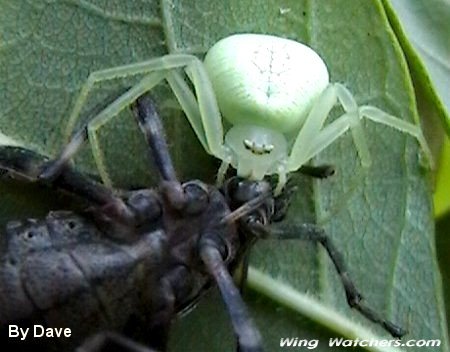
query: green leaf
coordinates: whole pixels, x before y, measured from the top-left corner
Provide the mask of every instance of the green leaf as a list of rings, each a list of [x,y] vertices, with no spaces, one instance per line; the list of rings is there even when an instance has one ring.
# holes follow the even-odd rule
[[[405,53],[414,85],[418,108],[427,138],[436,160],[436,185],[434,189],[434,212],[436,218],[440,218],[450,209],[449,188],[450,164],[448,136],[450,136],[450,42],[448,34],[450,30],[450,2],[446,0],[416,1],[394,0],[383,0],[390,21]],[[448,246],[437,245],[438,257],[445,258],[448,254]],[[444,287],[449,295],[448,291],[450,286],[448,275],[444,275]],[[441,231],[437,235],[436,244],[443,242],[439,237],[446,236],[447,232]]]
[[[450,43],[448,35],[450,31],[450,3],[446,0],[415,1],[399,0],[384,0],[389,18],[406,55],[416,90],[420,112],[430,121],[430,115],[439,116],[449,135],[450,133],[450,93],[449,89],[450,73]]]
[[[436,186],[433,199],[434,207],[434,211],[436,219],[450,212],[450,201],[448,195],[450,192],[450,185],[448,181],[450,178],[450,140],[446,139],[442,152],[440,166],[439,171],[436,177]]]
[[[332,81],[342,82],[354,93],[359,103],[368,103],[409,121],[418,121],[410,76],[400,48],[378,1],[342,1],[256,0],[137,1],[84,1],[80,0],[19,2],[14,0],[0,0],[0,133],[16,143],[49,155],[55,155],[65,142],[64,133],[71,107],[84,80],[94,70],[140,61],[169,52],[185,52],[201,55],[217,40],[232,33],[251,32],[275,34],[307,43],[323,57],[329,68]],[[419,148],[414,140],[387,127],[368,122],[364,125],[374,165],[367,171],[361,167],[350,136],[343,137],[319,156],[315,162],[336,164],[337,174],[329,179],[313,182],[305,177],[293,176],[298,187],[286,222],[314,221],[323,226],[345,258],[350,274],[370,305],[392,320],[406,327],[409,332],[405,339],[441,339],[442,345],[432,351],[448,351],[448,341],[440,279],[435,256],[429,177],[419,161]],[[342,286],[335,271],[323,250],[310,243],[269,241],[258,244],[252,255],[252,263],[262,271],[329,306],[345,319],[357,322],[383,338],[388,338],[382,329],[370,323],[347,307]],[[142,186],[154,181],[154,171],[148,165],[145,145],[129,113],[125,112],[101,131],[101,144],[111,178],[120,186]],[[317,351],[329,351],[328,338],[345,334],[347,326],[332,332],[325,321],[291,312],[253,290],[247,290],[245,297],[260,328],[267,351],[279,351],[280,338],[321,339]],[[171,351],[232,351],[235,345],[229,321],[216,292],[211,292],[196,309],[175,325],[170,344]],[[158,94],[176,166],[182,179],[198,178],[212,182],[218,162],[205,155],[185,120],[173,105],[174,98],[163,87]],[[2,198],[0,222],[24,216],[23,200],[28,198],[29,189],[10,189],[0,183]],[[86,112],[122,87],[134,84],[133,79],[101,85],[90,97]],[[86,147],[76,166],[85,172],[96,173]],[[33,199],[30,212],[35,214],[51,207],[40,199]]]

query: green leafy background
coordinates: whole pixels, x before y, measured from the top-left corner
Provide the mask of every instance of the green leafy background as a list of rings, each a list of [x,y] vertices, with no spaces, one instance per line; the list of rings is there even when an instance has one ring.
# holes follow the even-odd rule
[[[0,0],[0,144],[19,144],[53,157],[65,142],[64,131],[77,92],[89,73],[95,70],[143,60],[170,52],[186,52],[201,56],[217,40],[232,33],[244,32],[269,33],[294,39],[308,44],[322,56],[328,65],[332,81],[342,82],[353,92],[360,103],[372,104],[408,121],[417,121],[416,94],[413,88],[409,66],[380,1],[233,0],[229,1],[196,0],[162,1]],[[324,227],[344,255],[352,277],[370,305],[408,329],[407,339],[442,339],[441,347],[420,350],[448,351],[448,336],[440,276],[436,260],[431,192],[431,175],[414,140],[386,127],[367,122],[365,126],[373,163],[369,170],[362,169],[350,136],[345,136],[320,155],[314,162],[336,164],[337,174],[330,179],[317,181],[294,175],[297,188],[287,222],[313,221]],[[389,338],[380,328],[369,323],[346,306],[343,290],[333,267],[323,250],[310,243],[270,241],[258,244],[251,257],[253,265],[270,275],[314,297],[342,315],[371,329],[379,336]],[[126,187],[155,184],[154,171],[149,164],[144,143],[129,112],[124,112],[101,131],[101,142],[109,172],[116,185]],[[232,351],[234,340],[226,313],[216,292],[211,292],[195,310],[177,322],[171,337],[170,351]],[[344,330],[332,331],[302,315],[294,313],[248,288],[245,297],[260,328],[268,351],[278,351],[280,337],[320,338],[319,351],[328,351],[327,338],[342,335]],[[167,88],[161,87],[157,94],[176,166],[181,179],[198,178],[212,183],[218,162],[204,154]],[[0,183],[1,200],[0,221],[4,224],[9,219],[41,215],[50,209],[63,206],[64,201],[39,189],[15,183]],[[134,79],[105,83],[93,92],[86,107],[86,112],[122,87],[132,86]],[[75,164],[83,171],[95,174],[89,148],[85,149]],[[438,97],[427,95],[421,100],[435,108],[437,117],[446,111]],[[425,69],[414,86],[429,77]],[[392,22],[396,10],[391,10],[388,15]]]

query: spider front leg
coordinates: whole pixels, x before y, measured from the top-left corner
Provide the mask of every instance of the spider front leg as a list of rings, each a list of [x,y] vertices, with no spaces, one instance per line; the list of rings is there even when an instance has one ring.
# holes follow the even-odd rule
[[[371,164],[371,159],[364,132],[361,122],[362,118],[365,117],[371,120],[391,127],[416,138],[427,158],[432,162],[431,153],[419,126],[410,123],[388,114],[377,108],[372,106],[358,106],[353,96],[343,85],[337,83],[335,84],[330,84],[315,104],[306,119],[304,124],[295,140],[288,162],[289,171],[293,171],[319,153],[331,144],[349,129],[351,130],[354,142],[361,160],[362,167],[369,167]],[[333,107],[338,101],[346,112],[327,126],[323,127],[325,121]]]
[[[207,74],[200,60],[196,56],[180,54],[173,54],[134,64],[98,71],[91,73],[81,90],[80,94],[76,101],[68,122],[67,132],[71,133],[89,93],[95,85],[101,82],[111,80],[139,75],[145,75],[140,81],[103,110],[86,124],[86,131],[84,136],[75,134],[61,155],[60,159],[62,163],[67,162],[76,152],[84,140],[88,139],[91,144],[94,159],[103,182],[108,185],[112,183],[107,172],[97,135],[97,130],[112,119],[121,111],[132,104],[139,96],[152,89],[165,78],[166,78],[201,143],[207,152],[219,157],[223,156],[223,134],[222,121],[212,87]],[[195,89],[195,96],[180,74],[176,70],[185,69]]]

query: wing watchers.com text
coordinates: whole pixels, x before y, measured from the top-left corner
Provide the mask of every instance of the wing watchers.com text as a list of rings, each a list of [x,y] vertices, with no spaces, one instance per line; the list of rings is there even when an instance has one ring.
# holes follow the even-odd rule
[[[280,338],[280,347],[283,347],[287,349],[294,348],[308,349],[312,350],[316,348],[320,345],[327,344],[330,348],[337,347],[347,347],[351,348],[358,347],[439,347],[442,342],[438,339],[421,339],[417,340],[413,339],[408,340],[388,339],[356,339],[334,338],[330,338],[327,342],[323,341],[319,342],[319,339],[301,339],[296,337]]]

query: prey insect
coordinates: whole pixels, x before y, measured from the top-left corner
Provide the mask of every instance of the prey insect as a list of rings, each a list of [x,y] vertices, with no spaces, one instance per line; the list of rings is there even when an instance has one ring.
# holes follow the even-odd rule
[[[192,306],[211,285],[217,284],[227,308],[240,352],[263,351],[261,335],[252,320],[231,275],[255,241],[262,238],[303,239],[317,242],[324,246],[336,268],[344,287],[349,305],[396,337],[401,337],[406,331],[382,317],[363,303],[362,297],[350,279],[342,257],[322,229],[312,224],[297,225],[286,234],[273,229],[270,225],[281,218],[285,210],[285,195],[274,196],[274,190],[269,182],[232,177],[226,180],[220,189],[197,180],[181,183],[176,176],[163,133],[163,128],[154,104],[147,94],[136,99],[135,115],[148,143],[161,180],[158,188],[121,192],[112,190],[73,170],[67,163],[67,159],[48,161],[30,151],[15,147],[3,147],[0,151],[0,167],[10,175],[44,183],[70,192],[86,200],[91,206],[82,214],[65,211],[50,212],[44,220],[11,221],[7,226],[0,254],[0,328],[4,329],[13,322],[25,327],[37,323],[50,327],[71,327],[73,337],[67,342],[72,348],[85,341],[76,351],[93,352],[114,344],[132,352],[165,351],[171,323],[178,313]],[[329,167],[309,167],[300,170],[315,177],[329,176]],[[86,126],[75,134],[71,144],[80,147],[87,139]],[[140,343],[132,341],[138,330]],[[109,331],[121,331],[122,335]]]
[[[241,351],[261,351],[260,336],[250,317],[229,273],[241,255],[244,247],[236,228],[236,219],[248,216],[255,209],[269,209],[273,199],[266,183],[256,183],[249,190],[229,180],[225,196],[218,188],[199,181],[178,182],[163,134],[161,122],[149,97],[145,96],[137,101],[136,116],[147,139],[161,178],[159,188],[124,192],[120,195],[71,169],[67,164],[46,161],[30,151],[14,147],[1,148],[0,167],[13,176],[46,183],[71,192],[85,199],[91,205],[86,213],[80,214],[64,211],[50,212],[44,220],[29,219],[23,222],[13,221],[8,224],[4,236],[5,242],[1,250],[0,283],[0,325],[3,330],[10,324],[17,324],[22,327],[39,324],[48,327],[70,327],[72,334],[64,348],[74,347],[96,331],[121,331],[132,338],[137,330],[145,331],[141,340],[145,347],[113,334],[105,333],[98,334],[84,344],[78,351],[98,351],[102,345],[114,342],[134,351],[165,351],[170,325],[176,314],[190,307],[214,281],[219,286],[229,311]],[[230,210],[230,203],[237,204],[235,212]],[[235,192],[246,199],[235,199]],[[82,132],[74,138],[84,137]]]

